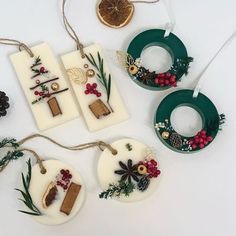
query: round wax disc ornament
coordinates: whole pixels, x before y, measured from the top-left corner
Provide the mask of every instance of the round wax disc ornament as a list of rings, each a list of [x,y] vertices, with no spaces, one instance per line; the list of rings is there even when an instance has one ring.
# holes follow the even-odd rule
[[[141,200],[146,198],[152,194],[156,189],[160,179],[161,172],[158,164],[153,153],[150,148],[144,144],[140,142],[133,139],[122,139],[111,144],[112,147],[118,151],[117,155],[113,155],[108,149],[105,149],[101,156],[99,160],[98,167],[98,176],[101,186],[104,191],[100,194],[100,198],[108,198],[110,197],[123,202],[132,202]]]
[[[185,46],[181,40],[175,35],[171,32],[168,37],[164,37],[165,33],[165,30],[157,29],[150,29],[139,34],[133,39],[128,47],[127,53],[121,56],[118,52],[119,59],[124,61],[122,63],[126,68],[128,73],[135,83],[146,89],[153,90],[162,90],[167,89],[171,87],[176,87],[178,82],[181,80],[182,76],[188,72],[190,62],[192,62],[194,58],[189,57]],[[162,72],[150,71],[142,65],[141,55],[142,51],[152,46],[157,46],[161,47],[167,51],[170,55],[172,59],[172,65],[170,69],[166,71]]]
[[[83,181],[80,175],[75,169],[68,165],[62,162],[55,160],[50,160],[42,162],[47,171],[45,174],[41,174],[38,164],[32,167],[31,179],[29,188],[29,192],[31,196],[33,202],[35,206],[38,209],[39,215],[33,216],[35,220],[42,224],[51,225],[55,225],[62,224],[70,220],[78,213],[82,206],[85,199],[85,186]]]
[[[225,116],[219,114],[215,106],[210,99],[201,93],[195,99],[193,96],[193,90],[180,90],[170,94],[164,98],[158,107],[156,112],[155,119],[155,129],[157,134],[160,139],[166,146],[174,151],[184,153],[191,153],[203,149],[209,145],[213,141],[217,134],[220,128],[220,125],[224,123]],[[201,116],[203,125],[202,128],[195,136],[191,137],[182,136],[173,129],[171,122],[171,115],[175,108],[179,107],[182,106],[188,106],[192,108],[198,112]]]

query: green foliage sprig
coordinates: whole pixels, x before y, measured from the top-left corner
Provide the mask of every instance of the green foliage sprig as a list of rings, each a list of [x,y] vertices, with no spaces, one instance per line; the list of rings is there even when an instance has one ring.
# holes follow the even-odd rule
[[[23,173],[21,174],[22,178],[23,188],[24,186],[24,191],[19,189],[14,189],[22,194],[23,199],[18,199],[21,201],[32,211],[25,211],[19,210],[19,212],[31,215],[38,216],[42,215],[42,214],[38,208],[34,205],[32,198],[29,192],[29,190],[31,179],[31,174],[32,168],[30,158],[27,162],[28,170],[28,174],[27,172],[26,178]]]
[[[4,148],[11,147],[15,149],[12,151],[8,151],[6,155],[0,160],[0,171],[3,170],[8,163],[13,160],[16,160],[23,156],[23,152],[16,149],[20,146],[19,145],[15,139],[4,138],[1,142],[0,140],[0,148]]]
[[[105,191],[99,194],[99,198],[103,198],[106,199],[114,197],[120,197],[121,195],[125,195],[127,197],[134,191],[135,187],[136,186],[132,183],[120,181],[118,184],[110,184],[108,189]]]
[[[106,72],[104,70],[104,60],[101,56],[99,52],[97,52],[97,63],[91,52],[89,55],[85,55],[88,61],[96,68],[97,72],[98,79],[101,84],[104,88],[106,92],[107,96],[107,103],[112,112],[113,112],[113,110],[109,102],[111,93],[111,74],[110,74],[107,76]]]

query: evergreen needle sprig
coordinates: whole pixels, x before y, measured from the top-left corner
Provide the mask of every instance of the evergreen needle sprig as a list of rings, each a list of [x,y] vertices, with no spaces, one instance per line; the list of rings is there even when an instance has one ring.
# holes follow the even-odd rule
[[[30,159],[26,162],[28,167],[28,172],[26,178],[23,173],[21,174],[22,178],[23,188],[24,186],[24,191],[19,189],[14,189],[22,194],[23,199],[18,199],[21,201],[32,211],[25,211],[19,210],[19,212],[31,215],[38,216],[42,215],[42,214],[38,208],[34,205],[32,198],[29,192],[29,190],[31,179],[31,174],[32,168]]]
[[[111,74],[108,75],[108,78],[106,73],[104,70],[104,60],[101,56],[99,52],[97,52],[97,62],[91,53],[88,54],[90,55],[85,55],[88,61],[96,68],[97,72],[98,79],[101,84],[104,88],[106,92],[107,96],[107,103],[112,112],[114,112],[109,102],[111,93]]]
[[[118,184],[110,184],[108,189],[105,191],[99,194],[99,198],[103,198],[106,199],[114,197],[120,197],[121,195],[125,195],[127,197],[134,191],[135,187],[136,186],[132,183],[120,181],[119,182]]]
[[[6,155],[1,159],[0,160],[0,171],[2,171],[7,165],[10,161],[19,159],[21,157],[24,155],[22,151],[16,149],[19,148],[19,145],[15,139],[4,138],[1,142],[0,140],[0,148],[9,148],[11,147],[15,150],[11,151],[8,151]]]

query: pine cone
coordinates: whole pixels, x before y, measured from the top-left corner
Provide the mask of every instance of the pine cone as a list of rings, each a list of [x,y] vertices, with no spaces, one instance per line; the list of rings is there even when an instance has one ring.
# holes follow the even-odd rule
[[[148,176],[145,176],[141,178],[137,185],[138,186],[138,190],[143,192],[143,191],[147,190],[148,187],[150,183],[150,180]]]
[[[6,116],[7,112],[6,110],[10,107],[9,102],[8,104],[9,99],[6,95],[5,92],[0,91],[0,117],[2,116]]]
[[[182,146],[183,145],[181,136],[177,133],[172,133],[170,137],[170,141],[171,145],[175,148],[181,148]]]

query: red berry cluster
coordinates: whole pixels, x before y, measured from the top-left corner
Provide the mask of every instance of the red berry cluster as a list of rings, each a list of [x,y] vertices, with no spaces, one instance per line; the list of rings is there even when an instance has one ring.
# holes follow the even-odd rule
[[[177,85],[176,79],[176,75],[171,74],[170,72],[165,72],[167,73],[161,73],[156,75],[155,82],[155,84],[159,85],[161,87],[167,86],[171,86],[176,87]]]
[[[58,174],[57,178],[57,183],[56,181],[57,186],[61,186],[64,190],[67,190],[69,186],[70,182],[72,178],[72,176],[69,170],[67,170],[62,169],[60,170],[60,174]]]
[[[44,97],[50,97],[51,95],[47,92],[48,93],[36,91],[33,93],[37,96]]]
[[[93,94],[97,96],[97,97],[101,97],[102,94],[99,92],[98,93],[97,87],[97,83],[92,83],[94,84],[87,83],[86,86],[86,90],[84,91],[86,95],[91,94]]]
[[[147,160],[139,162],[139,165],[144,165],[147,169],[148,177],[151,178],[156,178],[160,175],[161,171],[158,168],[158,163],[153,159],[149,160]]]
[[[213,137],[211,136],[207,136],[207,134],[205,130],[201,130],[194,138],[189,140],[189,143],[193,149],[195,149],[199,147],[201,149],[203,149],[206,145],[213,140]]]

